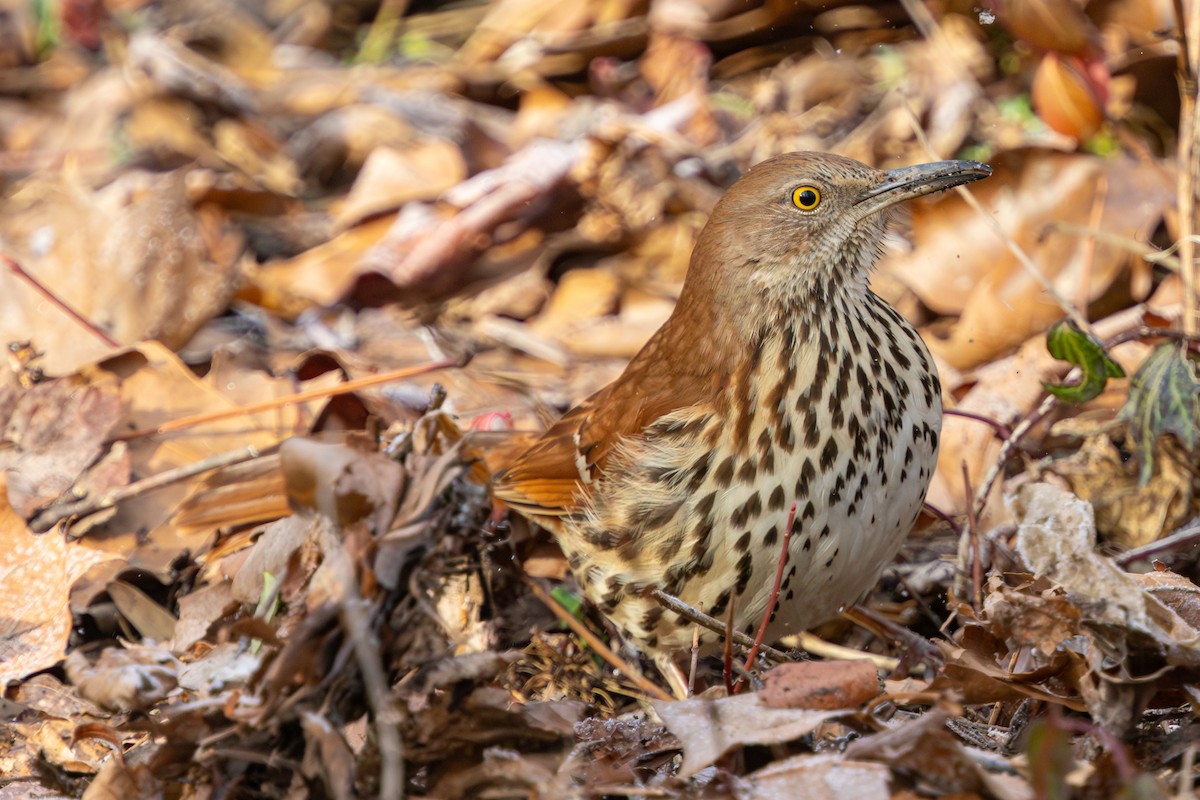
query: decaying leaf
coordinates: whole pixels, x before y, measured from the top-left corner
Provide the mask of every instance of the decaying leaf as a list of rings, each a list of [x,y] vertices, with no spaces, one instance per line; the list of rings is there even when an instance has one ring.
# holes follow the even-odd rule
[[[771,744],[791,741],[812,731],[822,722],[846,711],[773,708],[766,707],[756,692],[711,700],[697,697],[679,701],[655,701],[654,708],[670,730],[683,743],[684,759],[678,777],[688,777],[710,765],[723,754],[736,747],[749,744]]]
[[[1195,362],[1185,348],[1176,343],[1166,342],[1156,347],[1131,380],[1129,399],[1119,416],[1128,423],[1137,451],[1140,466],[1139,481],[1144,486],[1152,475],[1154,448],[1160,435],[1169,434],[1176,436],[1185,449],[1194,454],[1197,450],[1197,430],[1200,426],[1200,383]]]

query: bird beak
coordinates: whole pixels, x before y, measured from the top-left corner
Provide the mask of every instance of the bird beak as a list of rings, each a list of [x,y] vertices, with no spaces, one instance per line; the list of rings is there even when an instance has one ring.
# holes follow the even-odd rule
[[[861,219],[888,207],[906,200],[985,178],[992,174],[992,169],[987,165],[976,161],[957,160],[929,163],[885,171],[880,182],[866,190],[853,206]]]

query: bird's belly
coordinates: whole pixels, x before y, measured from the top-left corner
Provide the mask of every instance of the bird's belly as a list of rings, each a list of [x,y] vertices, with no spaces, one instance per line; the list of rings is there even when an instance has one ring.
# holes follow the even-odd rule
[[[776,616],[769,630],[772,638],[809,628],[830,618],[868,592],[898,550],[920,510],[935,464],[940,420],[940,397],[929,403],[914,395],[899,403],[900,388],[880,387],[866,414],[850,415],[837,427],[829,415],[810,408],[807,413],[819,415],[817,443],[809,447],[800,437],[808,424],[802,413],[790,420],[796,435],[789,452],[785,440],[766,457],[761,449],[720,457],[731,448],[722,441],[714,450],[703,481],[651,479],[670,471],[661,451],[628,453],[622,464],[627,484],[598,487],[591,515],[584,523],[570,525],[560,540],[587,595],[634,643],[648,650],[691,647],[692,624],[663,609],[648,593],[657,587],[722,620],[733,603],[735,627],[750,634],[756,631],[773,588],[792,502],[796,510]],[[680,469],[698,458],[694,447],[672,458]],[[702,643],[714,644],[718,637],[702,630]],[[762,425],[772,437],[777,433],[766,419]]]

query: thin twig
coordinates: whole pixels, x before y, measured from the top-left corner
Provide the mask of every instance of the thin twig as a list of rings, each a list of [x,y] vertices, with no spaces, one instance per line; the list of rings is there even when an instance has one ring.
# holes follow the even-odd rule
[[[980,613],[982,600],[982,575],[981,554],[977,522],[972,501],[972,492],[970,476],[967,464],[965,459],[962,463],[962,470],[968,517],[965,535],[969,537],[972,549],[972,561],[973,607],[976,613]]]
[[[536,597],[553,612],[555,616],[579,636],[614,669],[627,676],[636,686],[647,694],[659,700],[671,701],[675,698],[645,678],[640,672],[619,656],[573,615],[564,608],[537,582],[531,579],[525,579]]]
[[[955,416],[980,422],[989,426],[995,431],[998,438],[1005,439],[1011,436],[1013,430],[1008,426],[998,421],[977,413],[955,408],[942,410],[945,416]]]
[[[734,614],[737,594],[731,594],[727,610],[723,640],[723,680],[727,695],[735,694],[735,687],[732,681],[733,665],[733,638],[732,634],[735,629],[734,622]]]
[[[365,601],[360,598],[352,583],[347,588],[347,597],[343,599],[339,610],[342,623],[351,641],[370,707],[374,711],[380,766],[378,797],[390,800],[401,800],[404,796],[405,776],[404,747],[399,728],[400,714],[390,694],[387,677],[380,659],[380,646],[372,634],[367,615],[364,609]]]
[[[336,386],[310,390],[246,406],[190,416],[168,422],[154,428],[136,431],[113,437],[117,442],[153,436],[213,422],[261,412],[323,398],[338,396],[373,386],[465,364],[465,360],[461,358],[443,360],[413,367],[402,368],[350,381]]]
[[[1002,443],[1000,450],[974,495],[973,509],[976,518],[981,517],[989,494],[995,481],[1003,470],[1004,464],[1026,434],[1057,406],[1057,397],[1048,393],[1036,409],[1014,426],[1012,435]],[[1072,369],[1067,377],[1068,381],[1078,374],[1078,369]]]
[[[1069,318],[1082,330],[1094,336],[1094,332],[1090,323],[1078,309],[1063,296],[1019,244],[1006,232],[992,213],[986,210],[973,193],[961,185],[953,188],[976,213],[980,215],[1021,266],[1039,285],[1044,292],[1052,298],[1064,313]],[[935,158],[940,157],[933,148],[911,107],[905,102],[905,108],[910,118],[910,123],[915,135],[924,148]],[[916,0],[900,0],[907,11],[910,6],[921,6]]]
[[[1198,301],[1194,235],[1196,226],[1196,170],[1200,168],[1200,146],[1196,143],[1200,133],[1200,105],[1197,101],[1198,79],[1200,72],[1200,15],[1193,9],[1191,14],[1186,14],[1182,3],[1176,2],[1174,7],[1181,45],[1177,73],[1181,105],[1180,112],[1180,130],[1177,142],[1177,163],[1178,167],[1177,202],[1179,212],[1180,258],[1180,272],[1183,292],[1182,307],[1182,329],[1189,334],[1200,332],[1200,319],[1197,308]]]
[[[28,523],[31,530],[38,533],[47,531],[63,520],[84,517],[115,506],[122,501],[162,487],[188,479],[204,472],[252,460],[262,454],[257,447],[249,446],[210,457],[200,461],[163,472],[113,490],[99,497],[86,497],[60,505],[52,505],[40,511]]]
[[[796,513],[796,503],[792,502],[786,524],[774,583],[753,644],[745,660],[745,672],[749,673],[765,636],[768,625],[774,614],[777,605],[785,568],[788,561],[790,540]],[[742,684],[741,679],[733,688],[735,694],[739,691]]]
[[[7,255],[0,254],[0,258],[12,273],[23,280],[50,303],[61,310],[74,321],[109,347],[118,350],[122,345],[106,332],[56,295],[37,278],[25,270],[21,264]]]
[[[1114,232],[1063,221],[1054,221],[1046,224],[1039,235],[1043,238],[1051,231],[1082,238],[1086,237],[1105,244],[1120,248],[1141,258],[1150,263],[1161,265],[1169,270],[1179,272],[1181,262],[1173,255],[1183,243],[1178,241],[1166,248],[1161,250],[1147,243]],[[1189,238],[1195,243],[1200,238],[1194,235]]]
[[[652,589],[649,594],[661,605],[676,614],[711,631],[720,635],[724,635],[725,631],[724,623],[709,615],[685,603],[672,595],[657,589]],[[789,662],[793,660],[788,654],[775,648],[765,645],[761,648],[763,653],[780,663]],[[734,642],[745,647],[753,646],[753,639],[741,631],[734,630],[732,636]]]
[[[1137,548],[1130,549],[1113,558],[1119,566],[1125,567],[1136,561],[1151,557],[1161,553],[1200,542],[1200,520],[1193,520],[1192,522],[1167,536]]]
[[[930,503],[926,502],[922,504],[924,510],[949,525],[956,534],[961,535],[963,531],[963,527],[945,512]]]

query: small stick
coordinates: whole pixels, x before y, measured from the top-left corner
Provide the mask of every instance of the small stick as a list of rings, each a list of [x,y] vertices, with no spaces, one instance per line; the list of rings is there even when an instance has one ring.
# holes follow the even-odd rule
[[[0,254],[0,258],[12,273],[24,281],[53,305],[61,310],[74,321],[108,346],[114,349],[118,349],[123,346],[101,328],[80,313],[55,294],[37,278],[25,270],[19,262],[4,254]]]
[[[648,680],[604,643],[593,633],[569,612],[565,609],[536,581],[525,579],[534,595],[574,632],[578,635],[612,667],[628,677],[638,688],[658,700],[671,701],[675,698]]]
[[[788,561],[791,534],[796,514],[796,503],[792,502],[784,531],[780,557],[777,563],[777,569],[773,586],[756,635],[754,643],[747,656],[745,663],[745,673],[749,673],[765,636],[767,628],[776,608],[781,587],[785,568]],[[734,693],[742,687],[740,678]]]
[[[733,647],[734,615],[737,593],[731,593],[726,618],[723,642],[724,649],[723,656],[723,679],[727,695],[731,696],[737,692],[732,681],[733,663]]]
[[[226,410],[195,415],[174,420],[154,428],[135,431],[114,437],[115,441],[131,440],[175,431],[211,422],[247,415],[322,398],[342,395],[361,389],[455,366],[465,366],[465,360],[461,358],[443,360],[413,367],[402,368],[383,373],[354,380],[332,387],[311,390],[246,406]]]
[[[693,623],[693,640],[690,657],[690,665],[688,681],[688,692],[689,696],[694,693],[696,676],[698,671],[699,649],[700,625]]]
[[[972,499],[973,495],[968,467],[965,459],[962,463],[962,469],[968,516],[966,533],[970,538],[972,550],[973,607],[977,613],[981,610],[982,598],[982,579],[981,552],[975,509]]]
[[[649,593],[659,604],[678,615],[715,633],[723,635],[726,628],[722,622],[707,614],[681,601],[677,598],[658,589],[652,589]],[[775,648],[763,645],[762,652],[778,662],[783,663],[795,660],[786,653]],[[736,643],[746,647],[754,645],[753,639],[744,633],[734,630],[731,636]]]
[[[1200,539],[1200,519],[1196,519],[1167,536],[1140,547],[1130,549],[1114,557],[1114,562],[1123,567],[1127,567],[1132,562],[1171,550],[1177,547],[1193,544]]]
[[[62,520],[83,517],[113,506],[124,500],[167,485],[185,480],[201,473],[252,460],[261,454],[257,447],[249,446],[240,449],[216,455],[200,461],[162,472],[111,491],[100,497],[85,497],[78,500],[60,505],[51,505],[38,512],[29,522],[30,529],[38,533],[46,532]]]
[[[945,416],[955,416],[980,422],[985,424],[994,429],[998,438],[1005,439],[1011,436],[1012,430],[1009,426],[983,415],[972,412],[954,408],[942,410]]]

